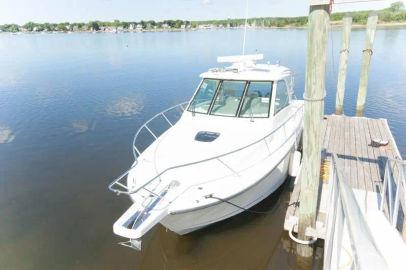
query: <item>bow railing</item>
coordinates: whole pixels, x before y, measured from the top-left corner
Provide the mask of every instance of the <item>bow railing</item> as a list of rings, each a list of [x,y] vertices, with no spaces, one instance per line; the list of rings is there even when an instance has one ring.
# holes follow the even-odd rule
[[[140,154],[149,146],[161,135],[175,124],[180,119],[181,115],[186,108],[189,102],[183,102],[167,109],[157,114],[151,118],[140,127],[137,131],[134,137],[132,145],[133,154],[135,161]],[[152,137],[153,141],[146,145],[141,149],[141,147],[137,145],[138,141],[137,140],[143,131],[145,131]],[[154,131],[151,126],[156,122],[157,123],[161,122],[166,122],[166,127],[162,130],[158,131]],[[170,113],[175,111],[179,114],[174,118],[170,116]]]
[[[116,178],[109,184],[108,189],[118,194],[128,194],[130,189],[123,181],[129,173],[136,165],[138,156],[154,142],[161,135],[170,128],[177,123],[188,104],[188,102],[183,102],[167,109],[153,116],[140,127],[135,134],[134,138],[132,142],[132,150],[135,161],[129,169]],[[138,140],[140,136],[144,130],[153,140],[148,143],[143,145],[141,150],[141,146],[137,146]],[[151,127],[155,122],[159,122],[159,120],[165,122],[167,125],[161,125],[159,130],[154,132],[153,128]],[[175,115],[171,114],[173,112],[178,112]],[[145,140],[142,141],[145,142]]]

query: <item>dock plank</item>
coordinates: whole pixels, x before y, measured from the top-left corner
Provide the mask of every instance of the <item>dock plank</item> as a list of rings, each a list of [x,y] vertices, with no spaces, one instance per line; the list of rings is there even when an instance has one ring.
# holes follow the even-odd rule
[[[368,153],[368,156],[366,157],[368,164],[369,162],[370,170],[370,176],[369,183],[372,187],[372,191],[377,191],[376,182],[379,178],[379,168],[375,162],[376,158],[377,158],[374,147],[372,147],[371,142],[372,138],[369,127],[368,123],[368,119],[364,118],[362,118],[362,123],[364,128],[365,134],[366,145]]]
[[[370,164],[368,161],[369,153],[368,155],[367,143],[362,121],[363,121],[361,118],[357,117],[356,120],[356,132],[358,135],[358,139],[359,146],[358,150],[360,151],[361,155],[361,157],[359,157],[359,161],[361,168],[362,166],[363,174],[363,178],[362,182],[363,189],[370,191],[373,191],[373,187],[371,181],[370,182],[371,176],[371,169]]]
[[[355,153],[354,153],[356,158],[355,163],[356,161],[356,168],[358,181],[357,184],[359,189],[365,189],[365,182],[364,169],[363,164],[361,160],[363,157],[363,153],[361,145],[361,140],[362,132],[359,128],[357,118],[354,118],[350,121],[352,121],[353,131],[354,133]]]
[[[342,120],[344,123],[344,128],[343,126],[344,132],[344,151],[341,153],[337,153],[342,155],[338,155],[340,158],[344,160],[344,177],[348,180],[346,181],[351,180],[351,167],[350,159],[345,157],[347,157],[349,152],[350,152],[350,134],[349,123],[348,125],[349,119],[346,117],[342,118]],[[350,181],[352,186],[353,185],[353,181]]]
[[[386,154],[385,150],[382,149],[382,147],[374,147],[372,146],[373,149],[375,154],[375,161],[377,168],[378,174],[378,178],[374,180],[375,185],[377,193],[378,192],[380,192],[381,188],[381,183],[383,182],[385,165],[386,159],[385,161]],[[380,120],[373,121],[373,119],[368,119],[368,124],[370,128],[371,137],[371,141],[372,143],[372,139],[383,139],[381,136],[377,123]]]
[[[356,144],[356,138],[359,136],[355,133],[354,118],[347,118],[349,123],[350,137],[350,151],[351,152],[347,153],[351,165],[350,170],[351,170],[350,175],[350,181],[352,181],[354,187],[359,188],[361,187],[361,179],[359,174],[357,161],[358,155],[361,153],[357,153]]]

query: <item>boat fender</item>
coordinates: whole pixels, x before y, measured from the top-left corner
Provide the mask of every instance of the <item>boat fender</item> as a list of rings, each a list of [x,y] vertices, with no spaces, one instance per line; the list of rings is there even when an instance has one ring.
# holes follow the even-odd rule
[[[299,169],[301,162],[301,154],[299,151],[295,151],[290,157],[289,166],[288,172],[289,176],[294,177],[296,177],[299,170]]]

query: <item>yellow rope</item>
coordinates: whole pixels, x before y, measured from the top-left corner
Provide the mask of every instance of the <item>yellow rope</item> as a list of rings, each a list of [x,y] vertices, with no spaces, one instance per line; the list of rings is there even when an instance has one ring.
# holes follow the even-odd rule
[[[320,173],[320,178],[323,182],[327,184],[329,179],[330,173],[330,161],[326,159],[324,159],[321,164]]]

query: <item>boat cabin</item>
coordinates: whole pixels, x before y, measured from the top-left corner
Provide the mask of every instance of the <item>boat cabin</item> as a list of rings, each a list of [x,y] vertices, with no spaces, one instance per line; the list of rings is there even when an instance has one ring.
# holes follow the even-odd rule
[[[292,73],[289,69],[278,64],[274,65],[266,64],[256,64],[254,60],[262,59],[262,55],[254,55],[252,56],[224,57],[219,57],[219,62],[232,62],[232,66],[225,68],[215,68],[201,74],[202,80],[189,105],[187,110],[193,114],[203,114],[217,116],[248,118],[268,118],[276,114],[289,105],[292,99],[293,91],[293,78]]]

